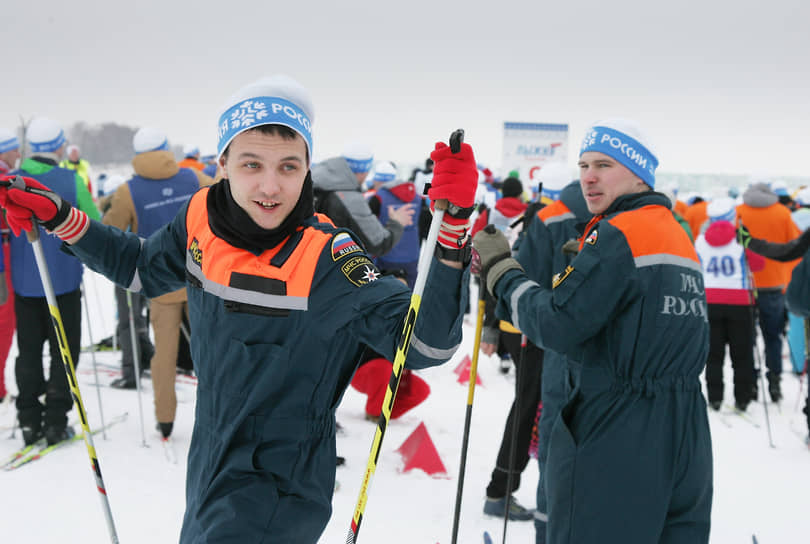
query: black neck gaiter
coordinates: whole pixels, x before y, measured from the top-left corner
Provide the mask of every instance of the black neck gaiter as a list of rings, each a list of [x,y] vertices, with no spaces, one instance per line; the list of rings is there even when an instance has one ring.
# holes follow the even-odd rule
[[[250,217],[235,201],[232,196],[228,179],[224,179],[212,186],[207,196],[208,223],[215,235],[235,247],[249,251],[257,255],[268,249],[272,249],[293,233],[303,222],[314,214],[312,175],[308,172],[305,179],[299,199],[292,211],[276,229],[265,229],[257,225]]]

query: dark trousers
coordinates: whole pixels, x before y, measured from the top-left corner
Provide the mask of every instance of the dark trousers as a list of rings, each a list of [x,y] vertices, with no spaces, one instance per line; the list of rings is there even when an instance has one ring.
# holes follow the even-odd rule
[[[115,286],[115,294],[118,316],[117,334],[122,356],[122,376],[127,379],[134,379],[134,369],[132,345],[132,338],[130,330],[130,321],[126,290],[119,286]],[[131,293],[133,315],[138,341],[140,370],[142,371],[149,366],[151,359],[154,354],[154,347],[148,335],[148,321],[146,315],[146,311],[148,299],[139,293]]]
[[[767,376],[769,380],[780,379],[782,368],[782,336],[785,326],[785,296],[780,290],[759,290],[757,297],[757,305],[759,312],[759,324],[765,345],[765,355],[767,370]]]
[[[501,498],[519,488],[522,472],[528,464],[531,436],[541,392],[541,381],[543,362],[543,351],[529,342],[526,347],[525,355],[521,357],[521,334],[501,332],[500,336],[511,356],[516,369],[515,397],[508,415],[495,467],[486,490],[487,498]],[[517,418],[516,440],[513,459],[511,465],[512,469],[511,486],[507,492],[507,481],[509,477],[509,457],[513,439],[513,429],[515,418]]]
[[[709,352],[706,367],[706,378],[709,402],[722,401],[724,392],[723,371],[726,344],[728,345],[734,374],[734,396],[736,401],[744,405],[750,402],[755,379],[753,354],[754,344],[754,333],[753,314],[751,306],[708,304],[708,313],[710,332]]]
[[[44,427],[64,427],[67,422],[67,415],[72,406],[72,399],[58,341],[45,297],[26,297],[15,295],[15,310],[17,318],[17,344],[19,353],[16,361],[15,374],[19,392],[16,402],[20,426],[38,428],[44,423]],[[79,289],[56,297],[69,350],[74,366],[78,365],[81,336],[81,293]],[[49,378],[45,379],[43,367],[43,344],[47,339],[50,350],[50,367]],[[39,399],[44,393],[45,397],[44,406]]]

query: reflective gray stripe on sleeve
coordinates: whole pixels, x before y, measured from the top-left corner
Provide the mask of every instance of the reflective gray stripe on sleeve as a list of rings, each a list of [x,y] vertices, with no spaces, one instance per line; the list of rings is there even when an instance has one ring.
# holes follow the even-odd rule
[[[302,297],[264,294],[260,292],[241,289],[222,285],[212,281],[205,277],[199,265],[186,253],[186,270],[199,281],[203,290],[226,300],[257,306],[280,309],[303,310],[308,310],[308,297]]]
[[[414,349],[421,354],[426,357],[438,360],[449,360],[456,352],[460,344],[448,349],[440,349],[429,346],[420,340],[415,335],[411,335],[410,348]]]
[[[688,258],[664,253],[656,254],[641,256],[634,259],[636,267],[638,268],[657,265],[674,265],[692,269],[697,272],[702,273],[701,265],[697,262]]]
[[[567,212],[556,216],[553,216],[543,221],[544,225],[548,225],[570,219],[574,219],[577,217],[571,212]]]
[[[548,515],[545,513],[540,512],[536,510],[535,509],[534,515],[534,519],[543,522],[547,523],[548,521]]]
[[[125,288],[128,290],[135,293],[139,293],[142,289],[142,285],[139,276],[138,270],[136,268],[132,282]]]
[[[142,285],[139,276],[138,270],[136,267],[133,279],[129,285],[125,288],[132,292],[137,293],[141,291]],[[145,241],[143,237],[139,238],[141,247],[142,248]]]
[[[510,299],[510,305],[512,309],[511,318],[511,323],[516,329],[521,330],[519,323],[518,312],[518,301],[521,295],[528,289],[534,286],[539,287],[539,284],[531,280],[527,280],[518,286],[512,293]]]

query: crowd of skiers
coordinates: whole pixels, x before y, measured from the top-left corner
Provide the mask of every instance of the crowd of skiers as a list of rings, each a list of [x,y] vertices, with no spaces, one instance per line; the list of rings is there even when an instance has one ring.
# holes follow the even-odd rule
[[[79,362],[82,266],[88,266],[116,283],[123,374],[116,387],[134,388],[137,362],[151,366],[157,427],[164,440],[171,435],[176,405],[174,381],[184,315],[188,316],[191,349],[198,385],[181,542],[273,539],[316,543],[330,516],[335,473],[335,412],[348,385],[367,395],[366,418],[379,419],[404,321],[411,314],[410,295],[420,273],[420,255],[437,206],[446,201],[424,290],[396,400],[388,413],[394,420],[424,401],[431,387],[413,371],[447,362],[460,344],[471,270],[486,304],[480,350],[512,359],[516,389],[484,500],[484,513],[535,522],[537,542],[708,542],[713,485],[708,410],[723,410],[726,344],[733,364],[733,410],[744,412],[752,401],[781,401],[782,349],[789,308],[801,328],[810,312],[810,263],[799,261],[809,245],[810,188],[790,197],[772,184],[754,183],[741,194],[679,200],[675,191],[655,186],[658,158],[650,138],[632,121],[610,118],[590,126],[579,148],[577,177],[562,163],[547,162],[531,186],[514,171],[501,180],[477,162],[468,143],[456,150],[437,142],[424,167],[405,177],[393,162],[376,159],[367,144],[349,142],[340,156],[312,164],[313,105],[306,89],[287,76],[272,76],[238,89],[218,113],[217,154],[204,162],[193,145],[178,164],[161,129],[143,127],[133,136],[133,174],[103,200],[94,200],[88,166],[55,121],[38,117],[27,126],[28,155],[20,162],[20,143],[13,132],[0,131],[0,204],[5,209],[3,239],[8,299],[0,308],[0,370],[6,360],[17,317],[16,406],[25,444],[56,443],[74,434],[66,419],[72,400],[33,254],[24,232],[39,228],[73,360]],[[512,496],[532,455],[540,464],[536,509],[524,507]],[[47,382],[42,371],[42,345],[51,344],[51,372]],[[766,368],[759,369],[756,323],[763,337]],[[142,319],[147,304],[154,333],[154,348]],[[767,391],[758,391],[758,372],[765,372]],[[706,398],[699,382],[705,367]],[[6,394],[0,371],[0,397]]]

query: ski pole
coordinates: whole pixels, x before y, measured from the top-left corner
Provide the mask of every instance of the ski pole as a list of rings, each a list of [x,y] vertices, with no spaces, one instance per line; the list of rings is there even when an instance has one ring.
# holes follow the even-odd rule
[[[375,470],[386,428],[388,424],[403,370],[409,346],[421,303],[422,296],[432,261],[433,251],[423,251],[419,260],[414,288],[411,295],[409,307],[398,343],[391,374],[381,410],[367,465],[347,538],[346,544],[354,544],[357,540],[368,496],[368,492]],[[426,243],[426,248],[432,248],[437,243],[439,231],[448,202],[443,200],[437,200],[434,205],[435,209]],[[460,151],[464,133],[460,128],[450,135],[450,145],[453,153]]]
[[[509,513],[511,507],[512,493],[511,487],[512,483],[515,460],[515,452],[517,448],[517,442],[520,416],[521,412],[521,399],[523,366],[525,364],[526,358],[528,340],[525,334],[521,334],[521,348],[515,371],[516,373],[516,390],[512,423],[508,469],[507,478],[507,491],[503,527],[502,540],[502,544],[506,544],[506,536]]]
[[[102,505],[110,536],[110,541],[114,544],[119,543],[106,490],[103,480],[99,463],[95,450],[91,431],[88,423],[84,406],[76,377],[74,364],[69,349],[60,312],[57,303],[50,276],[39,236],[39,225],[34,221],[34,227],[27,233],[27,237],[33,248],[38,270],[45,292],[50,314],[58,342],[63,363],[82,429],[84,439],[91,462],[91,466],[94,473],[97,488],[100,493]],[[25,183],[18,176],[13,183]]]
[[[148,447],[145,438],[145,431],[142,401],[142,393],[140,377],[140,352],[137,333],[134,318],[134,314],[131,291],[126,290],[126,294],[130,326],[130,333],[132,346],[131,349],[135,374],[139,413],[139,419],[142,437],[142,447]]]
[[[795,407],[794,412],[798,411],[801,400],[804,387],[804,383],[808,369],[808,362],[810,359],[810,321],[806,318],[803,320],[804,330],[805,354],[804,365],[801,373],[799,377],[799,391]]]
[[[454,544],[458,541],[458,525],[461,514],[461,497],[464,490],[464,474],[467,468],[467,448],[470,437],[470,424],[472,420],[472,409],[475,396],[475,383],[478,378],[478,355],[481,349],[481,332],[484,327],[484,311],[486,307],[485,299],[487,288],[482,278],[478,286],[478,316],[475,322],[475,335],[473,339],[473,346],[472,363],[470,363],[470,380],[467,386],[467,410],[464,416],[464,433],[461,440],[461,459],[458,470],[458,485],[456,489],[456,506],[453,515],[453,535],[451,541]]]
[[[772,438],[771,428],[769,420],[767,393],[765,385],[765,378],[762,369],[762,365],[761,356],[757,344],[757,338],[755,308],[757,295],[756,285],[755,287],[752,273],[746,260],[745,264],[747,276],[750,284],[749,294],[751,298],[749,307],[750,311],[753,337],[753,348],[757,366],[757,371],[762,386],[763,404],[770,447],[775,448]]]
[[[97,367],[95,348],[91,352],[91,356],[93,364],[93,368],[98,401],[99,411],[101,421],[102,435],[105,441],[107,438],[103,410]],[[82,280],[82,293],[84,301],[84,306],[87,323],[89,342],[90,340],[90,345],[94,346],[94,343],[87,299],[87,292],[85,286],[84,280]]]

